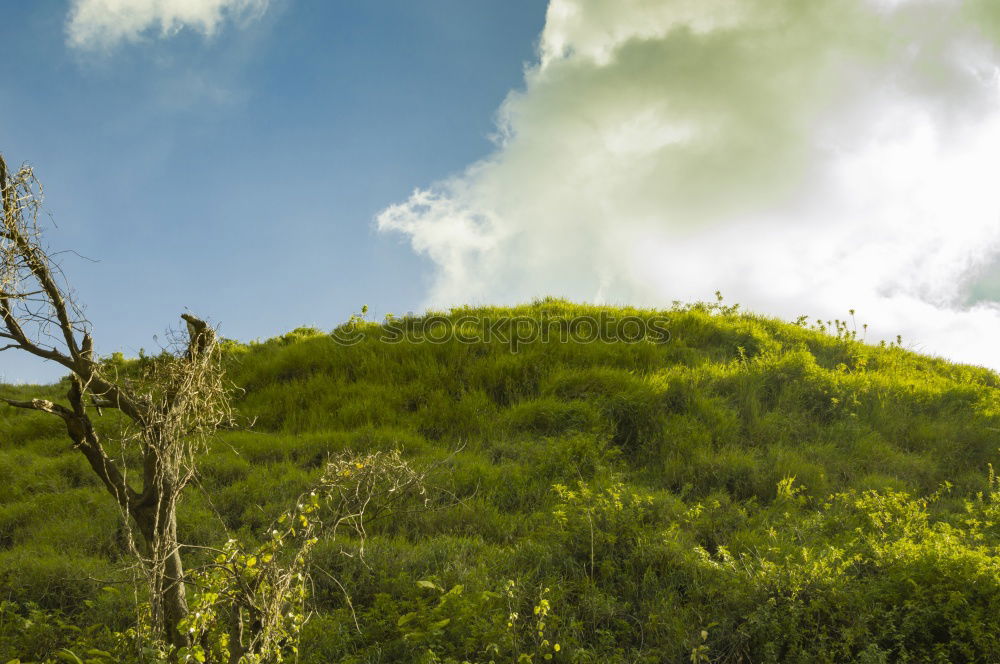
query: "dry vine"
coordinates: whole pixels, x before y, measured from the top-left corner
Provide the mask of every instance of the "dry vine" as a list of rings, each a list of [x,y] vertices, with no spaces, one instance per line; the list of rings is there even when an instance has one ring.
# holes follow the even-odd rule
[[[418,500],[427,503],[426,471],[418,471],[408,464],[398,451],[360,455],[344,453],[330,459],[319,482],[310,491],[300,496],[294,507],[278,517],[262,544],[250,550],[232,538],[220,549],[211,549],[214,561],[190,573],[191,582],[195,589],[191,614],[183,624],[199,654],[212,661],[248,664],[284,661],[287,654],[296,655],[300,630],[309,616],[305,606],[310,568],[310,554],[321,537],[335,540],[342,529],[347,529],[352,543],[363,556],[368,522],[396,512],[404,501]],[[339,579],[330,577],[344,590]]]

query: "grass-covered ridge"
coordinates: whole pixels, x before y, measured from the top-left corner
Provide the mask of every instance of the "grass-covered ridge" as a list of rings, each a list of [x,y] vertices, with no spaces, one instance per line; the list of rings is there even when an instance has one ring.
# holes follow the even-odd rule
[[[656,311],[587,307],[549,299],[525,307],[462,309],[445,314],[450,320],[592,316],[664,318],[671,337],[664,342],[525,343],[513,354],[505,340],[385,343],[385,326],[356,322],[363,339],[345,346],[324,332],[302,329],[264,343],[228,346],[229,377],[242,389],[237,406],[253,429],[221,433],[182,505],[181,539],[191,545],[216,545],[231,533],[255,538],[312,483],[328,455],[348,449],[363,452],[398,449],[417,466],[441,463],[434,480],[446,501],[373,526],[363,559],[337,553],[351,542],[320,542],[314,576],[315,614],[307,625],[302,662],[501,662],[532,654],[532,661],[607,662],[719,661],[723,662],[992,661],[1000,650],[1000,508],[990,469],[1000,446],[1000,379],[995,372],[914,354],[900,347],[864,345],[837,324],[826,330],[760,317],[714,303]],[[104,630],[129,627],[131,596],[114,584],[128,558],[117,511],[53,417],[5,408],[0,414],[0,635],[0,659],[42,660],[77,638],[59,620],[88,628],[99,643]],[[5,387],[5,396],[58,398],[60,388]]]

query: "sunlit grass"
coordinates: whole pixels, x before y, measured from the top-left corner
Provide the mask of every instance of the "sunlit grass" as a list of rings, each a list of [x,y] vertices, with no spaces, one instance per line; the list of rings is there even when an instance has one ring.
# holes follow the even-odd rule
[[[1000,447],[1000,379],[994,372],[910,353],[898,345],[865,345],[840,323],[823,330],[749,314],[718,303],[658,311],[604,308],[547,300],[520,307],[459,309],[445,314],[449,319],[560,316],[664,316],[671,336],[667,342],[525,343],[516,354],[502,341],[385,344],[379,323],[356,323],[365,339],[346,347],[321,331],[302,329],[262,343],[229,345],[229,377],[240,389],[238,412],[253,430],[224,432],[214,442],[180,511],[182,539],[205,546],[235,532],[251,538],[314,480],[328,454],[400,449],[413,464],[443,463],[433,480],[458,503],[375,525],[364,560],[338,555],[338,543],[321,543],[317,562],[347,581],[360,632],[340,590],[322,572],[314,575],[319,613],[307,629],[304,662],[484,661],[503,603],[488,597],[516,579],[519,605],[530,609],[542,586],[551,588],[551,634],[560,640],[559,662],[679,662],[702,644],[716,661],[970,661],[994,652],[1000,629],[999,531],[992,522],[987,475]],[[0,588],[3,598],[64,611],[82,624],[111,620],[102,582],[122,577],[115,566],[125,550],[116,512],[80,456],[66,445],[58,422],[37,413],[7,410],[0,422]],[[406,612],[443,610],[415,582],[428,577],[445,590],[459,583],[467,590],[450,610],[481,616],[421,641],[397,624]],[[4,387],[18,397],[59,395],[57,388]],[[554,486],[590,488],[584,499],[557,492]],[[621,508],[597,498],[608,490],[625,495]],[[951,487],[926,504],[915,498],[936,493],[946,482]],[[0,661],[19,655],[9,647],[0,645]]]

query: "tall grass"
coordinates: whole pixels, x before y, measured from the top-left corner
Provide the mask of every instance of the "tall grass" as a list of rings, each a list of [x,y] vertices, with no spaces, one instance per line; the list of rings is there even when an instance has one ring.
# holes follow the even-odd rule
[[[238,411],[254,429],[222,432],[201,462],[199,477],[182,506],[180,532],[189,544],[208,545],[235,534],[252,539],[315,479],[325,457],[338,452],[400,449],[415,464],[441,464],[433,481],[457,503],[374,525],[364,558],[345,556],[351,541],[321,542],[314,577],[317,614],[307,627],[303,662],[484,661],[527,651],[532,631],[509,614],[530,615],[544,587],[552,607],[545,638],[555,662],[678,662],[700,652],[717,662],[987,661],[997,653],[1000,530],[988,469],[1000,446],[1000,378],[993,372],[911,353],[898,345],[865,345],[836,325],[834,332],[745,313],[721,304],[678,306],[663,311],[591,307],[550,299],[515,308],[460,308],[441,315],[451,321],[485,320],[612,315],[666,320],[669,341],[524,342],[515,353],[504,340],[385,343],[386,325],[356,322],[361,341],[341,346],[329,333],[303,328],[267,342],[227,345],[230,379],[241,388]],[[0,545],[0,662],[19,656],[41,623],[60,634],[55,615],[80,625],[112,623],[124,600],[107,589],[125,578],[118,566],[124,547],[118,517],[79,455],[67,446],[57,423],[36,413],[5,410],[0,415]],[[3,387],[12,396],[57,396],[60,388]],[[41,661],[67,642],[52,636],[50,650],[30,655]],[[347,582],[340,589],[322,569]]]

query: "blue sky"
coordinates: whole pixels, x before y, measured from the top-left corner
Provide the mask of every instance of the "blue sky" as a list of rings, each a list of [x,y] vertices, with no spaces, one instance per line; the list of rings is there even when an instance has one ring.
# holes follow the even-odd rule
[[[260,17],[223,24],[210,37],[190,26],[163,38],[153,27],[136,43],[120,42],[109,48],[83,49],[67,45],[68,2],[11,3],[0,26],[9,61],[0,95],[0,150],[11,163],[31,162],[45,188],[47,209],[58,226],[48,235],[53,247],[73,249],[97,264],[66,255],[64,265],[94,325],[100,352],[147,350],[185,308],[218,322],[225,336],[244,339],[272,336],[304,323],[330,329],[366,303],[379,313],[415,310],[423,304],[430,274],[426,260],[415,255],[399,237],[377,234],[372,223],[379,210],[490,152],[494,113],[510,89],[522,86],[524,65],[533,59],[546,5],[538,0],[472,3],[465,0],[289,1],[270,2]],[[0,380],[48,380],[60,372],[9,351],[0,357]]]
[[[716,291],[756,312],[786,318],[845,319],[853,309],[870,342],[902,335],[907,348],[1000,369],[1000,90],[1000,2],[993,0],[332,0],[72,0],[11,4],[0,28],[10,63],[0,95],[0,149],[11,162],[31,161],[48,191],[48,209],[59,226],[50,241],[100,262],[65,255],[65,266],[94,325],[99,352],[148,349],[185,308],[215,321],[226,336],[244,340],[269,337],[303,324],[329,329],[367,303],[374,316],[466,304],[508,304],[551,294],[589,302],[666,307],[672,302],[711,299]],[[3,353],[0,379],[49,380],[59,373],[28,358]]]

